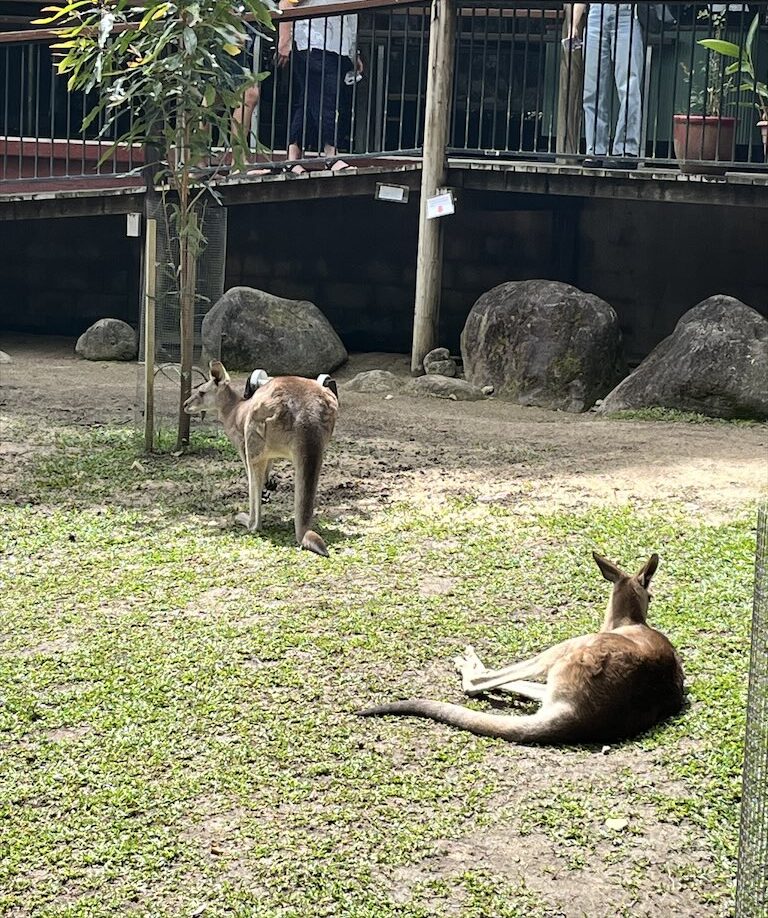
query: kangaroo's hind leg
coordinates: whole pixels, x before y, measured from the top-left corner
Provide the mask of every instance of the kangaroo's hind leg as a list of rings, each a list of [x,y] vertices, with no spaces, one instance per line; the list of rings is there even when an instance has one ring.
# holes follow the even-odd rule
[[[550,669],[569,651],[584,642],[585,638],[580,637],[564,641],[531,658],[497,670],[486,670],[480,663],[472,648],[466,649],[471,652],[464,655],[464,665],[461,664],[462,658],[457,659],[457,667],[462,675],[462,685],[464,692],[471,696],[502,687],[508,683],[547,677]]]
[[[465,649],[463,656],[456,657],[454,661],[457,669],[462,676],[462,682],[467,685],[468,694],[475,694],[472,690],[472,680],[477,677],[489,672],[476,653],[472,645],[468,645]],[[520,696],[531,700],[543,702],[547,689],[545,684],[522,680],[516,680],[496,686],[495,690]]]

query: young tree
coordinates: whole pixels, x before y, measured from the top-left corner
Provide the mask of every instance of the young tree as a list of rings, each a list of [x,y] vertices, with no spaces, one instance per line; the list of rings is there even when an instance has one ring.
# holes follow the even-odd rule
[[[232,120],[232,112],[241,104],[245,90],[262,80],[267,73],[254,74],[238,61],[249,38],[242,18],[249,13],[264,27],[272,29],[270,11],[277,8],[273,0],[128,0],[67,0],[61,5],[44,8],[48,16],[37,21],[39,25],[53,25],[58,41],[51,46],[58,53],[57,72],[68,76],[68,91],[95,94],[96,103],[84,119],[83,130],[101,118],[100,136],[116,137],[101,160],[107,159],[117,144],[140,143],[160,151],[161,159],[155,171],[155,181],[170,191],[171,224],[179,245],[177,272],[180,308],[181,376],[177,449],[189,442],[189,417],[181,409],[191,390],[196,258],[205,240],[196,219],[195,205],[206,192],[218,197],[211,182],[230,154],[235,168],[242,168],[249,154],[249,127]],[[214,143],[217,149],[214,165],[210,154]]]

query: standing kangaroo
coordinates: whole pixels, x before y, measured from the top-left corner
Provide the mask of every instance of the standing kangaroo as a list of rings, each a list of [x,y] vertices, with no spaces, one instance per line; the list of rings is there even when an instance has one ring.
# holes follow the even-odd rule
[[[418,699],[390,703],[362,710],[360,716],[395,714],[415,715],[441,722],[481,735],[514,742],[552,744],[611,741],[640,733],[683,708],[683,667],[669,639],[645,623],[650,599],[649,586],[659,561],[655,553],[634,577],[627,575],[609,560],[592,553],[601,573],[614,586],[601,632],[569,639],[528,660],[497,670],[486,670],[471,646],[455,661],[466,693],[472,696],[497,688],[541,703],[537,712],[527,716],[501,716],[471,710],[458,705]],[[546,678],[546,684],[524,680]]]
[[[210,378],[194,390],[183,409],[189,414],[217,409],[226,434],[237,450],[246,467],[249,493],[249,513],[239,513],[235,521],[252,531],[260,530],[262,492],[274,459],[290,459],[295,469],[295,532],[298,545],[327,558],[328,552],[325,542],[311,527],[319,478],[325,450],[332,436],[338,410],[338,400],[333,392],[316,381],[294,376],[276,377],[258,388],[251,398],[245,399],[231,383],[227,371],[218,360],[210,362]]]

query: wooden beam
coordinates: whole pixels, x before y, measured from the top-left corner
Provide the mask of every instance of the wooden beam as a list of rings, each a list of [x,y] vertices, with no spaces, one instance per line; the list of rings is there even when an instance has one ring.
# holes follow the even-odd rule
[[[456,13],[454,0],[432,0],[425,109],[425,117],[416,276],[415,310],[411,362],[411,372],[416,373],[423,372],[423,357],[436,346],[442,279],[442,218],[427,220],[427,202],[446,181],[446,149],[448,138],[455,55]]]

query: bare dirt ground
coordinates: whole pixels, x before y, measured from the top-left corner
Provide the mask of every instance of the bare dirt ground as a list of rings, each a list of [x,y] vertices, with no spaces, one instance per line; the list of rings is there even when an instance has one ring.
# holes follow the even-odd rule
[[[350,490],[363,505],[394,494],[424,503],[467,492],[482,500],[579,508],[595,502],[674,498],[694,511],[717,519],[721,510],[755,499],[768,485],[768,424],[742,428],[724,424],[606,420],[590,414],[576,415],[521,407],[495,399],[477,403],[344,392],[336,438],[337,449],[324,474],[323,490]],[[136,407],[140,400],[139,369],[134,363],[92,363],[75,358],[72,339],[7,337],[0,344],[13,358],[13,363],[0,366],[0,416],[22,418],[36,426],[69,424],[86,426],[129,423],[138,417]],[[408,358],[399,355],[369,354],[353,356],[335,375],[341,384],[362,370],[377,368],[408,375]],[[158,401],[170,427],[173,423],[173,385],[160,375]],[[26,446],[1,437],[0,458],[23,455]]]

